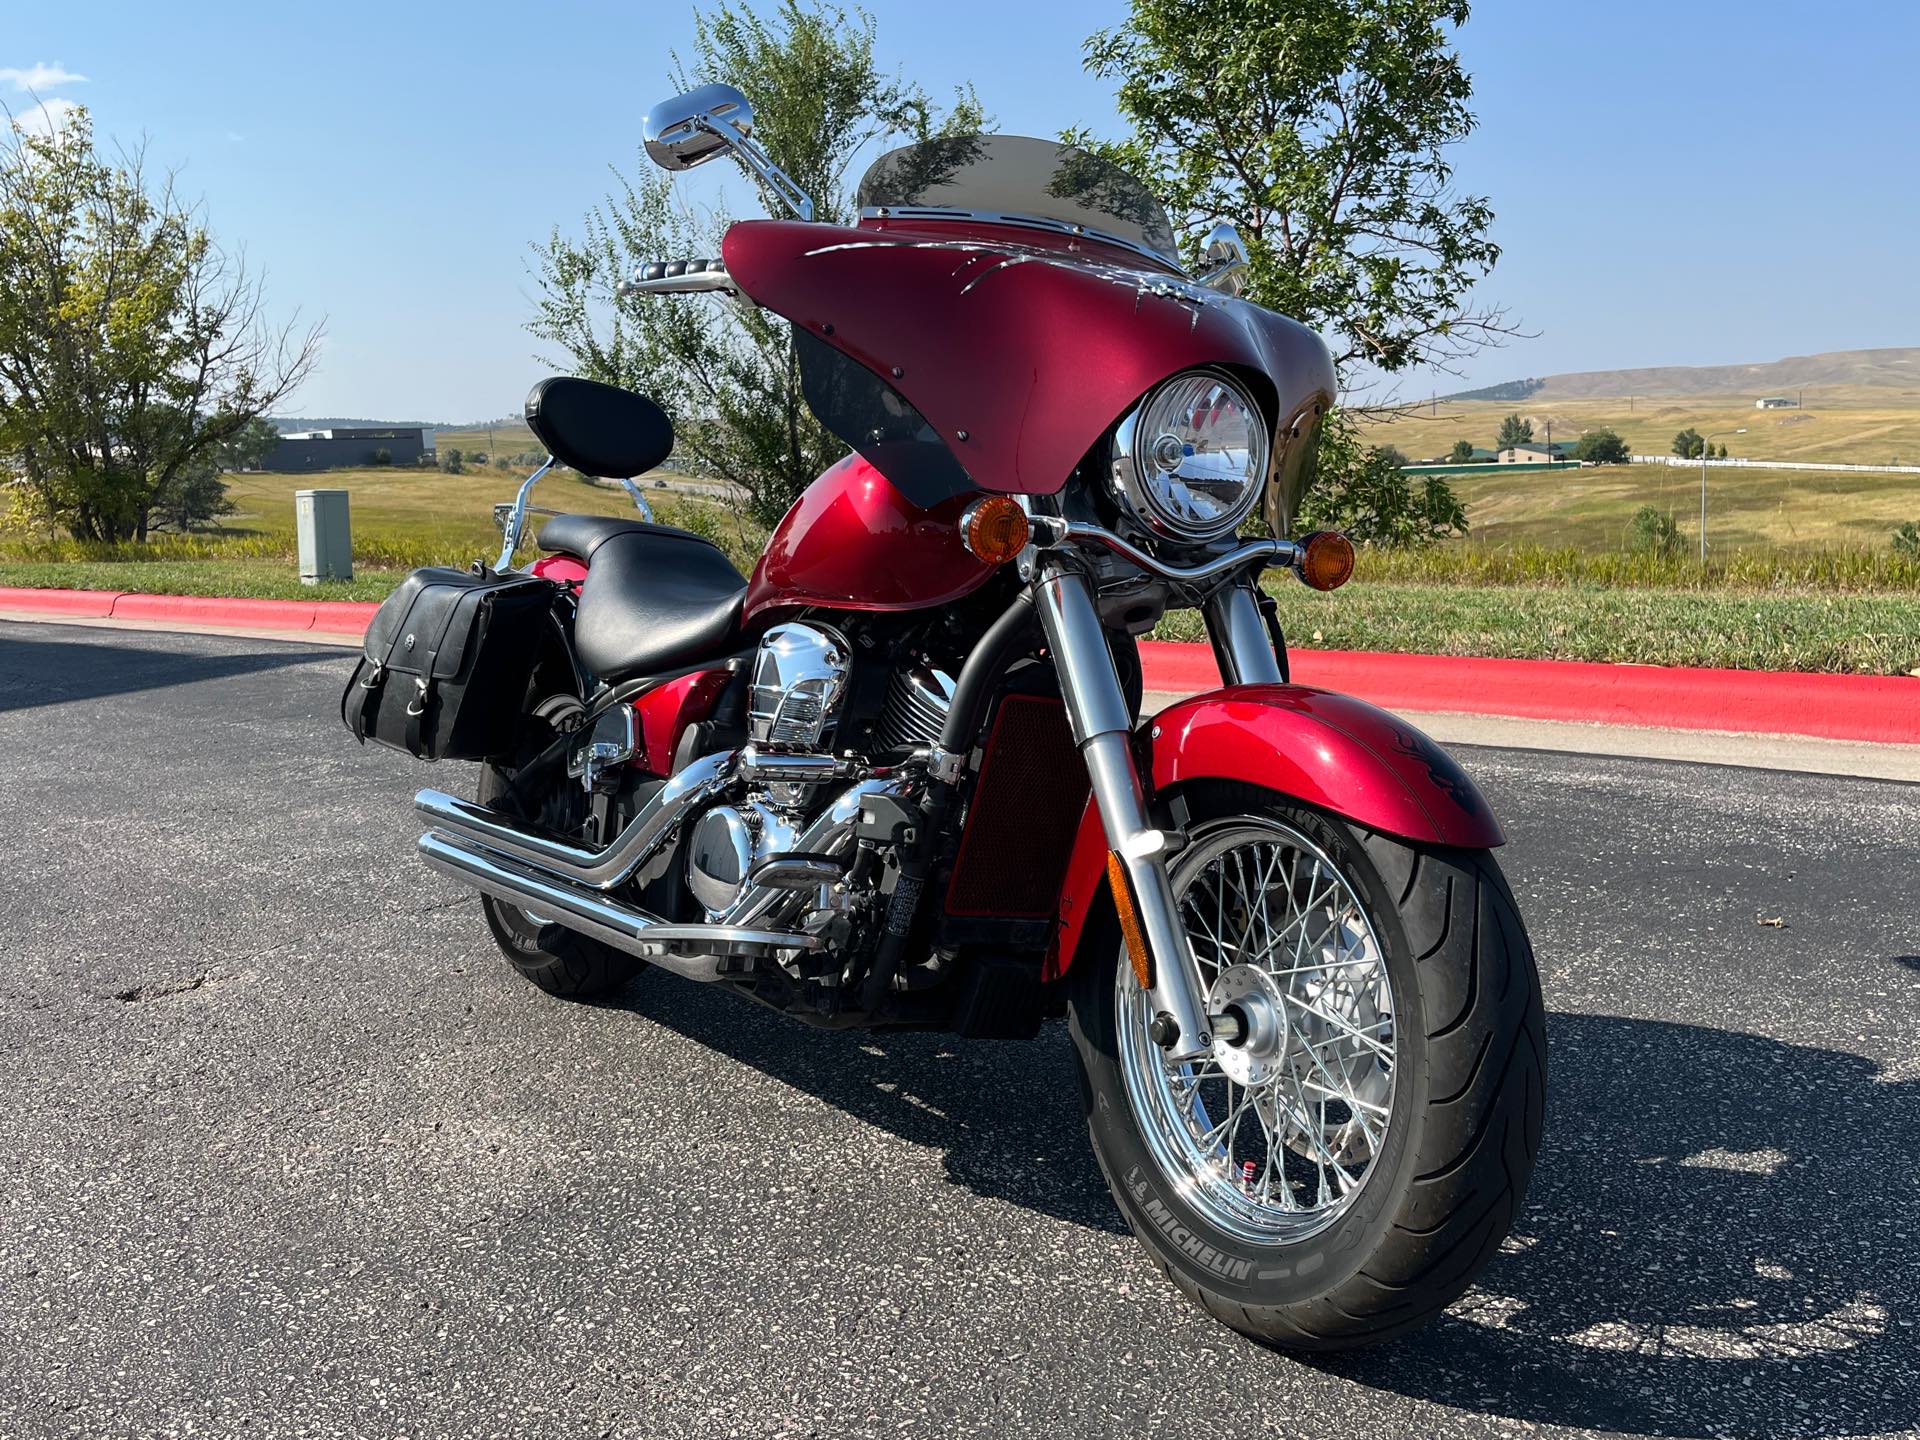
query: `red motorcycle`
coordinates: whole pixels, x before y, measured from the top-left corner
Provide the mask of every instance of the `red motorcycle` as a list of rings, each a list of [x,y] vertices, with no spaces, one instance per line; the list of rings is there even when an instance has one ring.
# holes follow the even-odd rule
[[[420,791],[427,865],[480,892],[488,928],[515,969],[552,995],[602,997],[647,965],[753,998],[818,1027],[930,1027],[972,1037],[1027,1038],[1064,1014],[1079,1057],[1092,1146],[1131,1229],[1178,1287],[1236,1330],[1286,1347],[1332,1350],[1416,1327],[1459,1295],[1509,1232],[1541,1135],[1545,1059],[1541,995],[1525,929],[1492,854],[1503,833],[1468,775],[1412,726],[1355,699],[1289,683],[1285,644],[1258,576],[1272,566],[1328,590],[1349,577],[1354,552],[1340,535],[1287,536],[1335,373],[1311,330],[1238,297],[1246,253],[1226,226],[1210,237],[1208,274],[1183,274],[1166,212],[1137,181],[1087,152],[1037,139],[945,137],[886,153],[861,181],[856,226],[812,224],[810,203],[752,140],[748,101],[714,85],[656,107],[646,125],[648,152],[670,170],[732,153],[800,217],[734,224],[718,258],[644,266],[628,293],[716,292],[790,321],[806,402],[851,449],[782,519],[749,578],[700,536],[640,520],[563,513],[546,521],[530,568],[515,567],[537,472],[502,513],[506,541],[496,566],[417,572],[380,611],[342,711],[354,731],[424,756],[483,762],[478,799]],[[647,398],[590,381],[556,377],[534,388],[525,417],[558,463],[628,482],[668,457],[673,425]],[[1203,613],[1222,687],[1146,715],[1137,642],[1176,606]],[[1270,538],[1246,537],[1261,504]]]

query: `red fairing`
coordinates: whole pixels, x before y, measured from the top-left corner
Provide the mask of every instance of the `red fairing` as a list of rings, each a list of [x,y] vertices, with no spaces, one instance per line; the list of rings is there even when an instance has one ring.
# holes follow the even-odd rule
[[[589,567],[575,556],[560,553],[541,557],[531,567],[531,572],[534,576],[551,581],[577,587],[586,577]]]
[[[1435,742],[1407,722],[1351,696],[1294,685],[1248,685],[1218,690],[1178,703],[1153,718],[1149,732],[1152,789],[1157,793],[1195,779],[1228,779],[1248,782],[1342,816],[1366,828],[1421,842],[1463,848],[1493,848],[1505,843],[1504,834],[1473,781]],[[1107,843],[1097,813],[1090,803],[1069,862],[1048,974],[1056,976],[1068,967],[1103,878]]]
[[[957,496],[927,510],[914,506],[886,477],[858,455],[851,455],[824,471],[787,513],[774,532],[751,577],[744,608],[745,622],[756,629],[778,618],[779,613],[811,605],[862,611],[913,610],[951,602],[981,586],[995,570],[965,549],[957,522],[973,495]]]
[[[1147,389],[1179,371],[1202,365],[1237,367],[1267,386],[1281,449],[1294,418],[1333,401],[1334,377],[1326,348],[1309,328],[1200,285],[1124,250],[1083,240],[1042,241],[1036,232],[982,224],[958,226],[890,220],[850,228],[782,221],[748,221],[731,226],[722,248],[729,273],[749,297],[833,345],[894,386],[933,427],[981,489],[1011,493],[1054,494],[1093,444]]]
[[[732,677],[728,669],[718,668],[684,675],[647,692],[633,702],[642,730],[644,768],[655,775],[671,774],[674,753],[686,728],[705,720]]]

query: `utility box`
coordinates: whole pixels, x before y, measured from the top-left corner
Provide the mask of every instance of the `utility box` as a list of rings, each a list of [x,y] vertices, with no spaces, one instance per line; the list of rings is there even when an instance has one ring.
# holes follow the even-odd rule
[[[313,489],[296,491],[296,522],[300,579],[307,585],[326,580],[351,580],[353,575],[351,534],[349,515],[349,492],[343,489]]]

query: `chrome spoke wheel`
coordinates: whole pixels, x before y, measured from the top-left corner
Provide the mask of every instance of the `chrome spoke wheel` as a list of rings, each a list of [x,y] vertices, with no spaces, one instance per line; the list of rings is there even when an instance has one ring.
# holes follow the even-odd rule
[[[1279,821],[1243,817],[1200,832],[1175,864],[1171,879],[1213,1016],[1226,1016],[1209,1057],[1172,1064],[1148,1035],[1154,1007],[1127,964],[1117,966],[1118,1049],[1127,1094],[1147,1146],[1167,1177],[1206,1219],[1242,1241],[1277,1246],[1300,1242],[1329,1226],[1353,1203],[1383,1150],[1396,1090],[1396,1009],[1384,951],[1354,887],[1317,844]]]

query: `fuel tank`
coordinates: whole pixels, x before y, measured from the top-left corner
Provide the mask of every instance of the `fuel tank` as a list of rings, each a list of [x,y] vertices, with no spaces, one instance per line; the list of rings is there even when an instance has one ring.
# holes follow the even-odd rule
[[[957,522],[976,493],[948,496],[927,509],[916,505],[864,458],[852,454],[825,471],[782,518],[753,572],[744,604],[744,622],[755,632],[802,607],[821,606],[860,611],[905,611],[947,604],[983,585],[995,570],[965,549]]]

